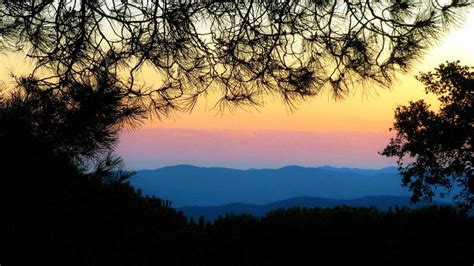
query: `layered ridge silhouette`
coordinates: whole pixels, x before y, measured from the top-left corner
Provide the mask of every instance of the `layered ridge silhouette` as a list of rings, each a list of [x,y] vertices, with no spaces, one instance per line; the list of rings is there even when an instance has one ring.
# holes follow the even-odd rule
[[[333,199],[353,199],[362,197],[383,195],[408,197],[410,194],[407,188],[401,186],[401,179],[396,168],[390,167],[376,170],[372,169],[338,168],[327,166],[312,168],[293,166],[289,166],[277,169],[251,169],[243,170],[211,167],[207,168],[188,165],[178,165],[152,170],[141,170],[130,180],[133,186],[140,189],[146,195],[151,195],[166,199],[171,200],[174,207],[193,206],[218,206],[237,202],[248,204],[267,204],[277,201],[300,197],[315,197]]]

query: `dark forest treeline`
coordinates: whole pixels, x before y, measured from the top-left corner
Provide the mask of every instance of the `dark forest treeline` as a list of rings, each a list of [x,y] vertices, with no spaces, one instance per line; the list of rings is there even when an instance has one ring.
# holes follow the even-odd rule
[[[473,218],[460,213],[455,208],[434,206],[412,210],[404,208],[394,208],[387,212],[381,212],[374,208],[356,208],[344,206],[329,209],[313,208],[294,208],[274,211],[261,218],[256,218],[249,215],[227,215],[203,226],[198,223],[195,227],[193,234],[185,236],[182,243],[180,257],[182,265],[223,265],[248,265],[329,265],[338,264],[403,265],[415,263],[421,265],[467,265],[473,260]],[[195,242],[189,244],[190,239]]]
[[[82,220],[73,222],[77,229],[62,231],[68,237],[54,243],[60,245],[63,261],[73,265],[299,265],[335,263],[359,263],[383,265],[398,265],[406,263],[415,263],[423,265],[468,265],[474,258],[473,253],[474,221],[472,217],[466,217],[450,207],[429,207],[416,210],[399,209],[389,212],[382,212],[369,208],[359,208],[341,207],[330,209],[305,209],[297,208],[275,211],[260,219],[247,215],[221,217],[213,223],[206,223],[202,219],[197,223],[184,223],[181,216],[151,200],[148,204],[158,207],[154,212],[149,210],[136,211],[135,213],[92,216],[82,213]],[[55,257],[59,254],[54,252],[49,255]],[[93,222],[83,222],[91,217]],[[123,220],[117,221],[117,216]]]
[[[212,223],[200,219],[196,221],[186,218],[169,206],[169,202],[143,197],[125,185],[113,188],[96,187],[95,191],[89,187],[88,199],[95,198],[87,203],[71,202],[57,213],[49,213],[42,223],[32,219],[25,224],[38,239],[30,239],[19,246],[21,253],[34,255],[20,258],[57,265],[325,265],[362,263],[366,265],[468,265],[474,260],[474,218],[462,213],[450,206],[433,206],[417,209],[395,208],[387,212],[381,212],[374,208],[355,208],[345,206],[327,209],[315,208],[295,208],[274,211],[261,218],[245,215],[220,217]]]

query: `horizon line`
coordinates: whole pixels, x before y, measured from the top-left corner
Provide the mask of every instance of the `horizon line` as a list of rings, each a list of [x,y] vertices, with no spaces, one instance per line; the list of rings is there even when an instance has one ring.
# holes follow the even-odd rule
[[[291,167],[316,169],[321,168],[347,169],[356,170],[369,170],[378,171],[390,168],[399,168],[395,165],[391,165],[379,168],[365,168],[361,167],[339,166],[335,166],[327,164],[318,166],[309,166],[297,165],[291,164],[278,167],[260,167],[262,168],[257,167],[243,168],[238,167],[216,166],[206,166],[184,163],[180,163],[182,164],[177,164],[167,165],[155,168],[147,168],[137,169],[134,171],[151,171],[163,169],[163,168],[180,167],[187,166],[185,167],[204,168],[208,168],[206,169],[213,168],[223,169],[238,170],[244,171],[255,170],[278,170]]]

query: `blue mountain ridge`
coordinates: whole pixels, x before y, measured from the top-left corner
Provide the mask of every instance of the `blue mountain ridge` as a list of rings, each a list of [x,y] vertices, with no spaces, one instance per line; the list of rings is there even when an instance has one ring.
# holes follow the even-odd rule
[[[260,217],[271,211],[279,209],[287,209],[292,207],[313,208],[317,207],[322,208],[332,208],[337,206],[364,207],[374,207],[381,211],[386,211],[391,207],[400,206],[398,207],[417,208],[429,205],[449,205],[445,202],[435,201],[428,203],[422,202],[411,205],[409,197],[397,196],[368,196],[360,198],[346,200],[336,199],[332,199],[312,197],[300,197],[274,202],[269,204],[261,205],[238,203],[233,203],[220,206],[211,207],[187,206],[176,209],[181,211],[188,217],[192,218],[196,221],[202,216],[207,221],[212,221],[219,217],[228,214],[240,215],[241,214],[250,214],[257,217]]]
[[[401,178],[395,167],[376,169],[339,168],[327,166],[315,167],[288,166],[277,169],[250,169],[244,170],[216,167],[200,167],[189,165],[176,165],[153,170],[140,170],[130,181],[133,186],[140,189],[144,195],[151,195],[172,201],[173,206],[177,207],[188,206],[219,206],[237,202],[248,204],[262,205],[282,200],[301,197],[310,197],[347,200],[371,196],[387,195],[392,196],[410,196],[410,191],[401,185]]]

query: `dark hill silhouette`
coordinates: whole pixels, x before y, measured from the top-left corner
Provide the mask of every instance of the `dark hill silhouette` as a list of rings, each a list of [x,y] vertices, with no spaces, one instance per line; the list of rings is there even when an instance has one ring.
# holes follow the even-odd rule
[[[377,170],[369,169],[338,168],[325,166],[316,168],[293,166],[289,166],[277,169],[253,169],[243,170],[213,167],[199,167],[188,165],[178,165],[152,170],[137,171],[137,175],[131,178],[131,184],[147,195],[152,195],[172,201],[174,207],[191,206],[216,206],[239,202],[249,204],[266,204],[280,200],[304,196],[325,198],[350,199],[379,195],[410,196],[408,189],[401,186],[401,179],[396,168],[392,167]]]
[[[279,209],[287,209],[293,207],[316,208],[314,207],[325,208],[333,208],[337,206],[364,207],[374,207],[381,211],[386,211],[395,206],[413,208],[417,208],[429,205],[449,205],[445,202],[436,201],[429,203],[424,203],[420,202],[412,205],[409,197],[397,196],[369,196],[365,197],[347,200],[341,199],[333,199],[313,197],[300,197],[283,200],[263,205],[248,204],[242,203],[233,203],[220,206],[211,207],[191,206],[187,206],[177,209],[183,212],[187,216],[197,220],[202,216],[207,220],[213,221],[220,216],[224,216],[228,214],[240,215],[243,214],[250,214],[254,216],[260,217],[271,211]]]

